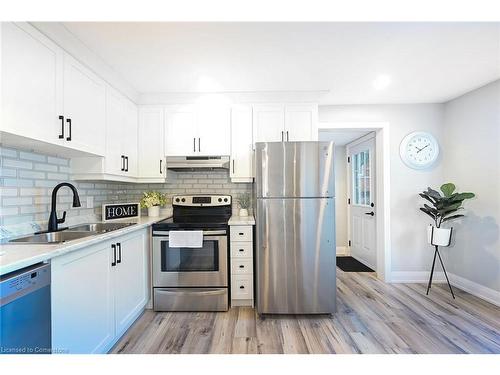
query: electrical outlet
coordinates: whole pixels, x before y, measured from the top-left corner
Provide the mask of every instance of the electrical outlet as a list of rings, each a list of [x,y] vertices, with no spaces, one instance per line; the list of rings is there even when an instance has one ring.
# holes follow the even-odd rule
[[[94,208],[94,200],[93,196],[87,196],[86,199],[86,208]]]

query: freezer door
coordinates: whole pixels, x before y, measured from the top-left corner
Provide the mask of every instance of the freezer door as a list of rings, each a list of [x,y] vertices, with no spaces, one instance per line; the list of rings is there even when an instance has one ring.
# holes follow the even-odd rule
[[[256,178],[256,197],[334,197],[334,156],[332,142],[268,142],[266,143],[256,143],[255,158]]]
[[[321,199],[257,199],[257,248],[256,253],[257,275],[257,309],[259,313],[296,314],[333,313],[335,309],[336,289],[336,246],[335,241],[334,198],[325,198]]]

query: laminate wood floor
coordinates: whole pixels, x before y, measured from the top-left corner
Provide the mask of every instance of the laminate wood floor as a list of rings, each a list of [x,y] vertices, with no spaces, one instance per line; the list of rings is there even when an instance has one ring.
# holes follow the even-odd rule
[[[271,316],[259,317],[252,308],[233,308],[223,313],[158,313],[147,309],[112,350],[113,353],[270,353],[500,353],[500,308],[455,288],[457,300],[453,300],[445,284],[434,284],[429,295],[425,295],[426,286],[422,284],[386,284],[376,279],[372,273],[345,273],[337,268],[337,312],[331,316]]]

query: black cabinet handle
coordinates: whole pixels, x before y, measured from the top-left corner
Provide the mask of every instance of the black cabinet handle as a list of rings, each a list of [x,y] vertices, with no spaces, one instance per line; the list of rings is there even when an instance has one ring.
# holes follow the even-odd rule
[[[196,152],[196,138],[193,138],[193,152]]]
[[[66,139],[67,141],[71,141],[72,139],[72,121],[69,117],[68,119],[66,119],[67,124],[68,122],[69,128],[69,135]]]
[[[125,171],[125,156],[123,155],[121,155],[122,162],[121,167],[121,171]]]
[[[237,233],[241,236],[245,234],[242,232]]]
[[[286,133],[287,143],[289,140],[289,131],[286,131]]]
[[[160,174],[162,174],[162,159],[160,159]]]
[[[367,215],[374,216],[375,214],[373,211],[372,212],[366,213],[364,214]]]
[[[121,263],[122,258],[121,253],[121,243],[117,243],[116,246],[118,249],[118,258],[116,262],[117,264]]]
[[[233,158],[232,162],[232,166],[233,174],[235,173],[235,161]]]
[[[64,116],[60,115],[59,118],[60,121],[61,119],[61,134],[59,135],[59,139],[63,139],[64,137]]]
[[[239,268],[244,268],[244,265],[239,265]]]
[[[114,244],[112,244],[111,247],[113,251],[113,259],[111,264],[112,266],[116,266],[116,245]]]
[[[244,252],[244,249],[239,249],[239,252]]]
[[[238,288],[243,289],[244,289],[244,286],[243,285]]]
[[[283,143],[284,139],[284,133],[285,132],[281,131],[281,140]]]
[[[198,151],[201,152],[201,145],[200,147],[201,143],[201,139],[199,138],[198,138]]]
[[[125,171],[127,172],[129,171],[128,166],[129,168],[128,157],[129,156],[125,156],[125,160],[126,164]]]

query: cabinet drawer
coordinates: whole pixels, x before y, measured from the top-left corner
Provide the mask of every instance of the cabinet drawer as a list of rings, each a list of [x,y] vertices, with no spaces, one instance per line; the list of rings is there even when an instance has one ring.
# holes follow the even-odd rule
[[[236,274],[252,274],[253,272],[253,262],[252,258],[238,258],[238,257],[231,260],[231,274],[235,275]]]
[[[240,257],[247,257],[251,258],[253,255],[253,242],[231,242],[231,255],[233,258]]]
[[[231,240],[232,241],[253,241],[252,228],[254,227],[250,226],[231,226],[230,232]]]
[[[233,275],[231,279],[232,280],[231,287],[231,299],[253,299],[253,275]]]

